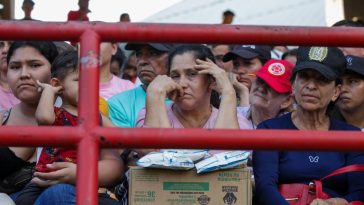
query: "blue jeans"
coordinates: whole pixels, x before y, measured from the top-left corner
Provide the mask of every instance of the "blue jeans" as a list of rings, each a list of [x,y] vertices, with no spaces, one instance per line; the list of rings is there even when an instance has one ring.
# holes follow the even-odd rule
[[[75,205],[76,203],[76,191],[75,186],[68,184],[56,184],[44,190],[39,196],[34,204],[35,205],[50,205],[48,204],[57,205]],[[98,197],[99,201],[99,205],[119,205],[119,202],[111,198],[105,194],[103,194]]]
[[[60,205],[75,205],[76,203],[76,190],[74,186],[69,184],[56,184],[44,190],[39,196],[34,204],[35,205],[45,205],[49,204]]]

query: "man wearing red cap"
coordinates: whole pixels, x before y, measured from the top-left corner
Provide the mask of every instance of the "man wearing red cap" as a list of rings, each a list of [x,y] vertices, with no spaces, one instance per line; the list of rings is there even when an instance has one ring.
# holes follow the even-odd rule
[[[293,67],[293,65],[287,61],[281,60],[271,59],[258,71],[256,75],[257,77],[252,83],[249,96],[245,95],[246,100],[250,102],[250,106],[244,107],[238,107],[238,112],[244,115],[251,121],[251,125],[254,130],[260,122],[268,119],[276,117],[286,112],[291,111],[293,103],[291,95],[291,84],[290,79]],[[242,98],[244,96],[239,96]]]

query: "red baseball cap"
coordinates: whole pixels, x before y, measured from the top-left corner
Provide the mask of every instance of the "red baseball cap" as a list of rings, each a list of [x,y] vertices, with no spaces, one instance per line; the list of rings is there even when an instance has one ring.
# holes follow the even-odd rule
[[[290,79],[292,74],[292,72],[294,65],[289,62],[285,60],[282,60],[272,59],[267,62],[264,65],[257,73],[256,76],[260,78],[275,91],[282,94],[285,93],[291,93],[292,91]]]

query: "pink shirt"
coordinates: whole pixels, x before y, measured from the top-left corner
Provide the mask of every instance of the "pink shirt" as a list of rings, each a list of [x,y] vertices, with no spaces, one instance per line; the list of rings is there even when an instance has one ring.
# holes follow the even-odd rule
[[[174,128],[184,128],[173,112],[172,107],[174,103],[167,103],[166,105],[168,118],[169,118],[171,125]],[[203,127],[205,129],[213,129],[215,126],[215,122],[216,122],[219,110],[214,107],[212,107],[212,111],[211,115]],[[243,116],[238,114],[237,116],[238,120],[239,128],[242,129],[251,129],[250,122]],[[144,107],[139,113],[137,120],[136,127],[143,127],[144,125],[146,110]],[[211,155],[223,152],[229,151],[231,150],[209,150],[209,154]]]
[[[168,118],[169,118],[172,128],[184,128],[180,121],[177,118],[174,113],[172,109],[172,107],[174,103],[167,103],[166,105]],[[212,111],[211,115],[203,127],[203,128],[208,129],[213,129],[215,126],[215,122],[216,122],[219,110],[213,107],[212,106]],[[244,117],[240,115],[237,115],[240,129],[251,129],[250,122]],[[144,125],[146,111],[145,107],[139,112],[137,120],[136,127],[143,127]]]
[[[8,91],[4,90],[0,85],[0,110],[6,110],[12,107],[20,102],[13,94],[11,91]]]
[[[114,95],[124,91],[129,90],[135,88],[134,84],[131,81],[118,78],[114,74],[112,78],[108,83],[100,83],[100,95],[106,100],[107,100]]]

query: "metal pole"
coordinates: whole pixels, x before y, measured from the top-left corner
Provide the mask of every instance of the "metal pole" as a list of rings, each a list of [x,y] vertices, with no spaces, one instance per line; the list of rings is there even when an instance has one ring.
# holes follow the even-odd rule
[[[30,40],[70,40],[75,41],[85,30],[92,30],[98,34],[102,40],[118,42],[122,41],[135,42],[163,42],[186,43],[217,43],[240,44],[256,44],[279,45],[311,45],[334,46],[353,46],[364,47],[364,28],[352,27],[314,27],[270,26],[261,26],[198,24],[170,24],[136,23],[114,23],[92,22],[58,22],[54,23],[46,22],[3,21],[0,21],[0,39],[7,40],[11,40],[24,39],[26,34],[26,38]]]
[[[220,149],[234,149],[269,150],[323,150],[330,151],[334,150],[341,151],[364,151],[364,133],[357,131],[309,131],[283,130],[233,130],[221,129],[217,130],[197,129],[159,129],[145,128],[139,129],[101,128],[97,128],[93,130],[95,136],[99,136],[100,146],[104,147],[145,148],[197,148]]]
[[[81,46],[80,53],[80,67],[79,96],[79,108],[78,106],[79,114],[80,126],[84,131],[84,135],[78,146],[77,169],[77,182],[76,186],[77,192],[77,204],[80,205],[86,204],[91,205],[97,205],[98,203],[97,191],[98,187],[98,168],[99,144],[90,133],[91,130],[100,125],[100,117],[98,109],[99,95],[99,59],[100,45],[99,47],[100,39],[98,34],[91,30],[86,30],[80,37]]]

